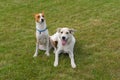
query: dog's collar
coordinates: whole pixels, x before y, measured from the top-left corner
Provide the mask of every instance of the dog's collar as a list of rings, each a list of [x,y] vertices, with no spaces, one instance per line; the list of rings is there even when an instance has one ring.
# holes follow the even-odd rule
[[[41,32],[43,32],[47,30],[47,26],[45,29],[41,30],[40,30],[36,28],[36,29],[41,35]]]

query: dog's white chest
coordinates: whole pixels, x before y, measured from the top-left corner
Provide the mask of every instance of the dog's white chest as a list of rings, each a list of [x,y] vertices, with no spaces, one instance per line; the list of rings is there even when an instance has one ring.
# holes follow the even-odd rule
[[[45,44],[47,41],[47,35],[41,33],[40,35],[39,33],[39,38],[40,44]]]
[[[62,49],[63,53],[68,53],[70,49],[70,47],[68,46],[62,46]]]

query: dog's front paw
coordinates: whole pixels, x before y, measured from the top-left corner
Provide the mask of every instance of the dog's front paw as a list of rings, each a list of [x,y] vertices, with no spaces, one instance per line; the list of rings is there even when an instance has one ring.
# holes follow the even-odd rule
[[[49,52],[45,52],[45,53],[48,57],[50,55]]]
[[[72,65],[71,63],[72,68],[76,68],[76,64],[74,62]]]
[[[34,53],[33,57],[37,57],[36,53],[35,55]]]
[[[55,68],[56,66],[57,68],[58,64],[55,60],[54,65]]]

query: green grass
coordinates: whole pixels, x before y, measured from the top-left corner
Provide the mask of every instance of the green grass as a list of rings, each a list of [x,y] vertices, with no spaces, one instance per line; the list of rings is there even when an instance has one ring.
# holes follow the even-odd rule
[[[120,0],[0,0],[0,56],[0,80],[120,80]],[[63,55],[65,54],[60,55],[60,61],[58,67],[53,67],[54,59],[54,55],[52,50],[50,53],[50,57],[47,57],[44,53],[44,51],[39,51],[39,54],[37,58],[33,58],[33,55],[35,51],[35,27],[34,14],[43,11],[44,11],[47,22],[47,25],[49,29],[49,34],[51,35],[57,31],[55,30],[59,27],[63,27],[65,26],[71,28],[71,27],[77,30],[77,31],[74,36],[75,36],[77,41],[75,47],[74,54],[75,52],[75,61],[77,65],[77,69],[72,69],[70,64],[70,60],[68,56],[69,55]]]

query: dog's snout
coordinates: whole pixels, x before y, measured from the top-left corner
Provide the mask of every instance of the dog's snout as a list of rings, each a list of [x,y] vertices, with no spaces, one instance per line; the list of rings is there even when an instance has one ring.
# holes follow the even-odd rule
[[[65,37],[63,35],[62,39],[65,40]]]
[[[44,22],[44,19],[41,19],[41,22]]]

